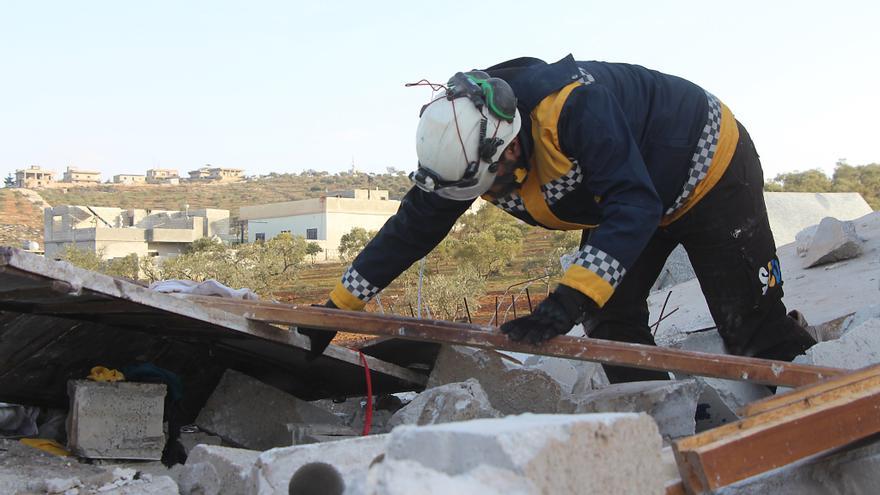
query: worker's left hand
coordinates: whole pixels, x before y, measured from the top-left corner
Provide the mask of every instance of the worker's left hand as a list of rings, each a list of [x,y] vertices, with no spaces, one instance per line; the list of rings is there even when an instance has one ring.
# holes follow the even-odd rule
[[[541,302],[532,314],[512,320],[503,324],[500,328],[511,340],[528,342],[532,344],[538,344],[559,335],[568,333],[575,324],[580,323],[584,320],[588,312],[593,313],[596,309],[596,305],[590,298],[578,291],[567,286],[560,284],[545,300]]]

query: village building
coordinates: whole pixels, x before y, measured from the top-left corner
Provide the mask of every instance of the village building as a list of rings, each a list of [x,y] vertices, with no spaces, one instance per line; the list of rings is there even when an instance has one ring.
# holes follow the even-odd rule
[[[146,170],[146,182],[149,184],[179,184],[179,175],[177,169],[165,169],[155,168]]]
[[[78,169],[79,168],[68,167],[66,171],[64,172],[62,182],[70,184],[99,184],[101,181],[101,171]]]
[[[50,170],[47,170],[35,165],[31,165],[28,168],[16,170],[15,175],[15,187],[24,188],[29,188],[44,187],[54,182],[54,172]]]
[[[56,258],[70,245],[99,254],[105,259],[123,257],[133,253],[142,256],[172,257],[180,254],[193,242],[204,237],[216,237],[228,241],[230,220],[228,210],[212,209],[190,209],[183,211],[174,211],[64,205],[44,210],[44,247],[47,258]]]
[[[239,218],[247,227],[247,242],[263,241],[268,240],[282,233],[287,233],[304,237],[308,241],[316,243],[324,250],[320,257],[325,260],[339,260],[338,250],[341,237],[351,231],[355,227],[362,227],[368,231],[377,230],[399,209],[400,201],[389,199],[388,190],[374,190],[356,189],[356,190],[327,193],[324,197],[277,203],[240,207]]]
[[[189,180],[196,182],[236,182],[244,179],[244,170],[236,168],[216,167],[207,166],[189,172]]]
[[[141,185],[146,183],[146,178],[144,175],[124,174],[118,174],[113,176],[113,183],[117,184],[132,185]]]

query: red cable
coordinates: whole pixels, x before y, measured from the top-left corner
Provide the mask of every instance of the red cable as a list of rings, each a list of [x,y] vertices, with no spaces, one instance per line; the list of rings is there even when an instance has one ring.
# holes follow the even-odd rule
[[[361,361],[365,371],[367,400],[364,424],[362,436],[367,436],[370,432],[372,419],[373,405],[373,399],[371,379],[370,370],[365,356],[362,352],[358,351]]]

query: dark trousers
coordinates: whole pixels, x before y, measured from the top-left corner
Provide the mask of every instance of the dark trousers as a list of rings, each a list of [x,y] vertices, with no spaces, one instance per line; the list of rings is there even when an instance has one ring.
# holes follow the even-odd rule
[[[733,354],[790,361],[815,343],[811,336],[787,315],[782,296],[781,272],[763,198],[763,173],[757,152],[745,128],[738,123],[740,137],[733,157],[726,171],[715,187],[681,218],[666,227],[659,227],[638,259],[596,318],[596,324],[590,332],[590,337],[626,342],[656,345],[649,328],[647,298],[671,251],[680,243],[687,252],[715,323],[729,353]],[[611,383],[634,381],[668,379],[668,373],[615,366],[603,366]]]

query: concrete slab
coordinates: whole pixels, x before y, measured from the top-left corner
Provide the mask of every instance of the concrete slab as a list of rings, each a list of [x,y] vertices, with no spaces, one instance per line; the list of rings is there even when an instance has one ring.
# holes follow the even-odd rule
[[[195,421],[199,428],[219,436],[231,444],[254,450],[266,450],[274,447],[290,445],[291,438],[286,425],[293,422],[302,423],[341,424],[339,418],[333,414],[234,370],[227,370]]]
[[[400,487],[414,487],[409,493],[430,493],[426,481],[445,482],[444,486],[464,489],[464,493],[511,493],[664,494],[661,457],[661,440],[655,422],[645,414],[617,414],[565,415],[526,415],[425,426],[400,426],[390,434],[384,460],[371,468],[366,493],[405,493]],[[482,492],[468,491],[464,481],[481,483]],[[423,469],[401,469],[401,461],[412,467],[420,465]],[[511,486],[510,478],[525,480]]]
[[[164,400],[167,389],[164,384],[121,382],[112,383],[83,380],[73,380],[69,382],[70,410],[68,421],[68,449],[80,456],[95,459],[131,459],[160,460],[166,440],[163,431]]]
[[[247,491],[242,493],[253,495],[287,495],[291,478],[304,465],[317,462],[329,463],[341,474],[346,488],[346,493],[361,493],[369,466],[377,457],[384,453],[387,435],[372,435],[369,436],[324,443],[272,449],[260,454],[252,469]]]

